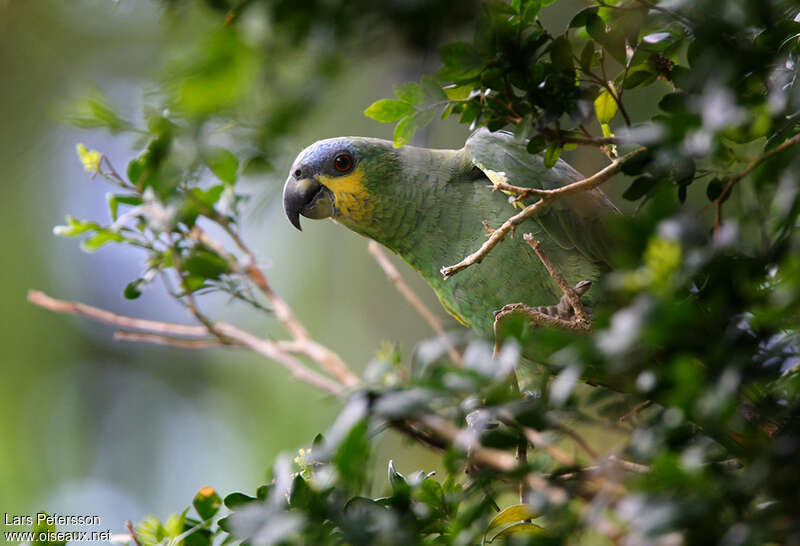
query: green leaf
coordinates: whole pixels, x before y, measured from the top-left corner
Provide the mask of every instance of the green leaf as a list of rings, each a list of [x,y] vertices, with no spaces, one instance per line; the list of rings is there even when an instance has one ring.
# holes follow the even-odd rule
[[[298,474],[293,479],[291,491],[289,498],[289,504],[292,508],[296,508],[302,509],[308,506],[312,493],[308,485],[302,475]]]
[[[222,504],[222,500],[218,493],[211,487],[203,487],[197,493],[193,501],[193,505],[202,520],[208,520],[217,514]]]
[[[194,248],[187,257],[183,259],[183,269],[192,276],[203,277],[207,279],[217,279],[222,275],[230,272],[230,266],[226,260],[214,252],[203,248]]]
[[[212,148],[203,153],[203,160],[208,167],[214,174],[218,178],[222,181],[228,184],[234,184],[237,178],[239,162],[236,156],[229,151],[223,148]]]
[[[709,201],[713,201],[717,199],[721,194],[728,180],[719,178],[713,178],[708,184],[706,190],[706,194]],[[725,201],[730,196],[730,192],[725,196]]]
[[[456,42],[447,44],[440,49],[440,56],[445,66],[439,73],[446,79],[459,80],[464,79],[468,79],[478,75],[483,67],[483,61],[479,53],[471,44],[464,42]]]
[[[442,87],[435,78],[426,75],[422,77],[421,82],[422,88],[425,94],[433,101],[446,101],[448,97]]]
[[[142,200],[139,196],[131,194],[112,194],[110,193],[106,195],[110,216],[113,222],[118,219],[118,208],[120,204],[135,206],[142,205]]]
[[[657,78],[658,74],[652,70],[648,64],[644,63],[630,69],[622,82],[622,87],[625,89],[630,89],[647,85],[653,82]]]
[[[621,167],[621,172],[629,176],[633,176],[641,174],[645,169],[648,164],[652,161],[653,157],[652,151],[648,149],[641,152],[635,155],[631,158],[623,163]]]
[[[563,35],[553,41],[550,50],[550,57],[554,67],[559,70],[567,71],[572,70],[574,66],[573,61],[573,54],[571,44],[567,36]]]
[[[412,114],[415,108],[409,103],[392,99],[382,99],[375,102],[364,111],[365,116],[382,123],[392,123]]]
[[[224,192],[226,186],[222,184],[219,184],[205,190],[198,188],[191,188],[191,195],[201,205],[210,210],[205,212],[212,210],[219,200]]]
[[[617,102],[607,89],[603,89],[603,90],[594,102],[594,108],[598,121],[602,124],[609,123],[615,116],[618,110]]]
[[[145,283],[144,279],[139,278],[134,280],[127,284],[124,290],[123,294],[125,298],[131,300],[136,299],[140,297],[142,293],[141,288]]]
[[[454,101],[463,100],[469,97],[474,88],[474,85],[465,85],[459,86],[451,85],[443,89],[448,99]]]
[[[97,223],[76,218],[71,215],[66,216],[67,226],[54,226],[53,231],[54,235],[66,237],[72,237],[91,231],[102,229]]]
[[[651,191],[656,186],[659,181],[657,178],[647,175],[638,178],[626,189],[622,196],[626,200],[634,201],[639,199]]]
[[[53,534],[57,532],[56,526],[52,523],[48,523],[46,517],[39,520],[39,516],[38,512],[34,518],[35,523],[32,529],[33,533],[33,540],[31,543],[32,546],[64,546],[67,542],[65,541],[50,540],[56,538]],[[42,513],[46,516],[48,514]]]
[[[529,140],[526,147],[527,151],[532,154],[537,154],[544,150],[547,145],[546,139],[543,135],[539,134]]]
[[[127,176],[130,182],[134,184],[138,182],[144,171],[144,164],[141,158],[135,158],[128,163],[127,170]]]
[[[597,15],[597,7],[588,7],[577,13],[571,20],[569,24],[569,28],[576,28],[585,27],[589,19],[590,15]]]
[[[618,62],[624,66],[626,63],[626,43],[625,36],[620,32],[613,29],[607,29],[605,21],[596,13],[587,13],[586,27],[587,31],[592,38],[603,46],[604,49]]]
[[[393,143],[394,147],[400,147],[411,142],[417,130],[420,126],[420,118],[416,115],[411,115],[401,120],[396,124],[393,136]]]
[[[370,441],[368,437],[368,425],[366,419],[362,419],[352,427],[338,448],[332,459],[342,479],[353,486],[360,486],[366,478],[367,467],[366,462],[369,458],[370,448]]]
[[[542,515],[526,504],[517,504],[509,507],[503,510],[494,517],[489,524],[486,531],[487,534],[493,530],[503,527],[509,524],[520,522],[525,520],[534,519]]]
[[[499,533],[486,541],[489,542],[493,542],[497,539],[505,539],[514,536],[522,535],[523,536],[546,536],[547,534],[546,530],[542,527],[532,523],[520,522],[506,528]]]
[[[658,104],[659,108],[665,112],[674,113],[685,110],[687,102],[687,94],[678,92],[676,93],[670,93],[661,98]]]
[[[80,246],[82,250],[89,252],[93,252],[105,245],[112,242],[120,242],[124,240],[124,237],[117,233],[102,228],[93,235],[83,241]]]
[[[584,72],[589,72],[592,66],[595,53],[595,47],[594,42],[590,40],[587,42],[582,50],[580,57],[580,66]]]
[[[534,22],[540,11],[542,6],[542,0],[527,0],[523,5],[521,16],[520,16],[522,25],[527,26]]]
[[[550,143],[547,148],[544,155],[544,166],[549,169],[553,167],[557,162],[561,154],[562,149],[560,145],[556,143]]]
[[[408,82],[393,86],[393,91],[395,95],[400,101],[414,105],[420,105],[424,103],[424,93],[422,88],[418,83],[412,82]]]
[[[183,532],[186,513],[188,509],[181,514],[172,514],[169,516],[164,524],[164,528],[166,531],[168,537],[175,538]]]
[[[226,507],[231,510],[235,510],[253,502],[257,502],[257,499],[244,494],[240,492],[235,492],[230,494],[225,497],[223,502]]]

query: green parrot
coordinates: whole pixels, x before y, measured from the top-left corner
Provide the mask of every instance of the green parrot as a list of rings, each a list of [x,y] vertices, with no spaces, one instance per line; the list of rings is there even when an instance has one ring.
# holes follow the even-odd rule
[[[372,138],[342,137],[318,141],[302,151],[294,162],[283,190],[284,211],[293,225],[300,229],[299,215],[314,219],[328,218],[391,249],[424,277],[445,309],[461,323],[491,338],[495,311],[512,302],[536,306],[556,304],[563,294],[521,236],[509,237],[494,248],[483,261],[445,280],[439,270],[458,262],[481,246],[488,234],[485,225],[496,228],[515,212],[506,194],[487,187],[498,181],[526,187],[553,189],[584,178],[562,159],[552,169],[545,168],[542,156],[528,153],[525,142],[506,132],[481,129],[473,133],[460,150],[444,150],[405,146],[396,149],[390,141]],[[519,233],[532,233],[557,269],[572,286],[581,281],[595,281],[610,268],[611,239],[607,224],[610,217],[620,212],[600,189],[594,189],[559,201],[517,227]]]

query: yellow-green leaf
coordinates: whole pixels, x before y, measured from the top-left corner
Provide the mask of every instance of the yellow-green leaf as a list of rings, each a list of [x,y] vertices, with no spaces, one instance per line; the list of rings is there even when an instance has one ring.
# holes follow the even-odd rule
[[[456,86],[452,85],[444,88],[444,92],[446,93],[448,99],[455,101],[458,100],[463,100],[469,97],[475,86],[471,84]]]
[[[546,530],[542,527],[531,523],[521,522],[506,528],[499,533],[486,541],[489,542],[494,542],[497,538],[502,539],[517,535],[521,535],[530,536],[537,535],[539,536],[546,535]]]
[[[414,107],[410,103],[392,99],[382,99],[375,102],[367,108],[364,112],[366,116],[382,123],[390,123],[395,122],[409,115],[414,111]]]
[[[608,90],[604,89],[594,102],[594,108],[598,121],[602,124],[607,124],[613,119],[617,112],[618,108],[617,103],[614,98],[609,92]]]
[[[490,523],[487,529],[487,534],[493,530],[509,524],[539,517],[539,515],[531,506],[523,504],[511,506],[502,511],[495,516]]]

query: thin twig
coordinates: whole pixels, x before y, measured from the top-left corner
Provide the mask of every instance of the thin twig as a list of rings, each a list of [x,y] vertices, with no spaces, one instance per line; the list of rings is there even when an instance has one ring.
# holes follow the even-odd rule
[[[621,425],[627,421],[633,419],[639,412],[647,407],[651,404],[651,400],[646,400],[637,404],[629,411],[623,415],[618,419],[618,423]]]
[[[33,304],[55,312],[79,315],[100,322],[113,325],[121,328],[139,330],[174,336],[198,337],[203,338],[208,336],[209,332],[204,326],[189,325],[135,318],[122,315],[79,302],[72,302],[55,299],[38,290],[29,290],[27,300]]]
[[[528,463],[528,440],[523,436],[518,442],[515,453],[518,465],[522,467],[527,467]],[[520,390],[518,377],[515,369],[512,369],[509,375],[512,393],[513,393],[519,396],[521,391]],[[519,489],[518,491],[520,504],[524,504],[528,494],[528,488],[525,480],[521,480],[519,484]],[[497,345],[495,345],[495,354],[492,356],[497,356]]]
[[[494,247],[502,241],[509,232],[522,222],[532,217],[557,200],[582,192],[588,191],[599,186],[617,174],[621,169],[622,165],[636,155],[642,152],[645,148],[641,148],[613,161],[606,167],[590,177],[581,180],[553,190],[543,190],[540,199],[508,219],[498,228],[494,230],[487,240],[483,243],[479,249],[466,257],[460,262],[451,266],[443,267],[441,273],[445,280],[465,269],[482,261]]]
[[[582,473],[594,473],[601,472],[607,469],[610,463],[632,473],[643,474],[647,473],[651,470],[648,466],[623,459],[620,458],[615,455],[610,455],[603,464],[597,464],[582,468],[575,472],[566,473],[559,476],[562,479],[571,479],[576,477]]]
[[[460,365],[462,361],[459,353],[451,342],[440,321],[433,313],[405,282],[399,272],[382,250],[377,242],[371,240],[368,244],[368,251],[373,257],[396,288],[423,318],[445,344],[450,359],[455,363]]]
[[[800,142],[800,132],[798,134],[789,139],[772,149],[751,160],[746,168],[737,174],[730,178],[722,190],[719,196],[712,202],[701,209],[701,213],[705,211],[710,205],[719,206],[732,189],[734,185],[740,181],[749,174],[764,161],[769,158]]]
[[[571,467],[577,464],[576,459],[564,451],[552,445],[546,440],[542,434],[535,430],[528,427],[522,427],[522,430],[527,440],[533,447],[543,449],[554,459],[563,465]]]
[[[129,533],[132,540],[136,546],[141,546],[141,545],[137,537],[135,532],[131,521],[127,520],[125,524],[125,528]]]
[[[98,321],[121,327],[147,331],[161,335],[147,339],[147,342],[155,342],[155,337],[159,337],[161,342],[171,339],[169,344],[175,345],[180,341],[166,336],[186,336],[203,338],[201,342],[208,343],[207,337],[213,333],[203,326],[194,326],[140,319],[120,315],[82,303],[65,301],[54,299],[39,291],[31,290],[28,294],[28,300],[35,305],[57,312],[80,315]],[[278,362],[288,368],[296,378],[324,391],[339,395],[344,391],[340,384],[306,367],[286,352],[278,343],[260,339],[229,324],[219,323],[214,325],[216,331]],[[129,332],[117,333],[130,340],[135,335]],[[179,340],[185,343],[192,340]],[[136,341],[145,341],[143,338]]]
[[[114,332],[113,339],[117,341],[125,341],[141,343],[145,343],[168,346],[185,349],[199,350],[211,348],[231,346],[232,344],[224,344],[217,338],[195,339],[189,339],[173,337],[149,333],[132,332],[121,330]]]

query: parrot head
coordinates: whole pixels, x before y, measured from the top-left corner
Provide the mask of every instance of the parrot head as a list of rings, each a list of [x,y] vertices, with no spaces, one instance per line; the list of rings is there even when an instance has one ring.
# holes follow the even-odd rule
[[[299,215],[312,219],[333,218],[360,232],[367,231],[367,223],[376,216],[374,208],[382,201],[376,197],[392,183],[392,173],[398,161],[398,151],[386,140],[357,137],[340,137],[316,142],[302,151],[294,161],[283,189],[283,200],[284,210],[292,225],[301,230]]]

